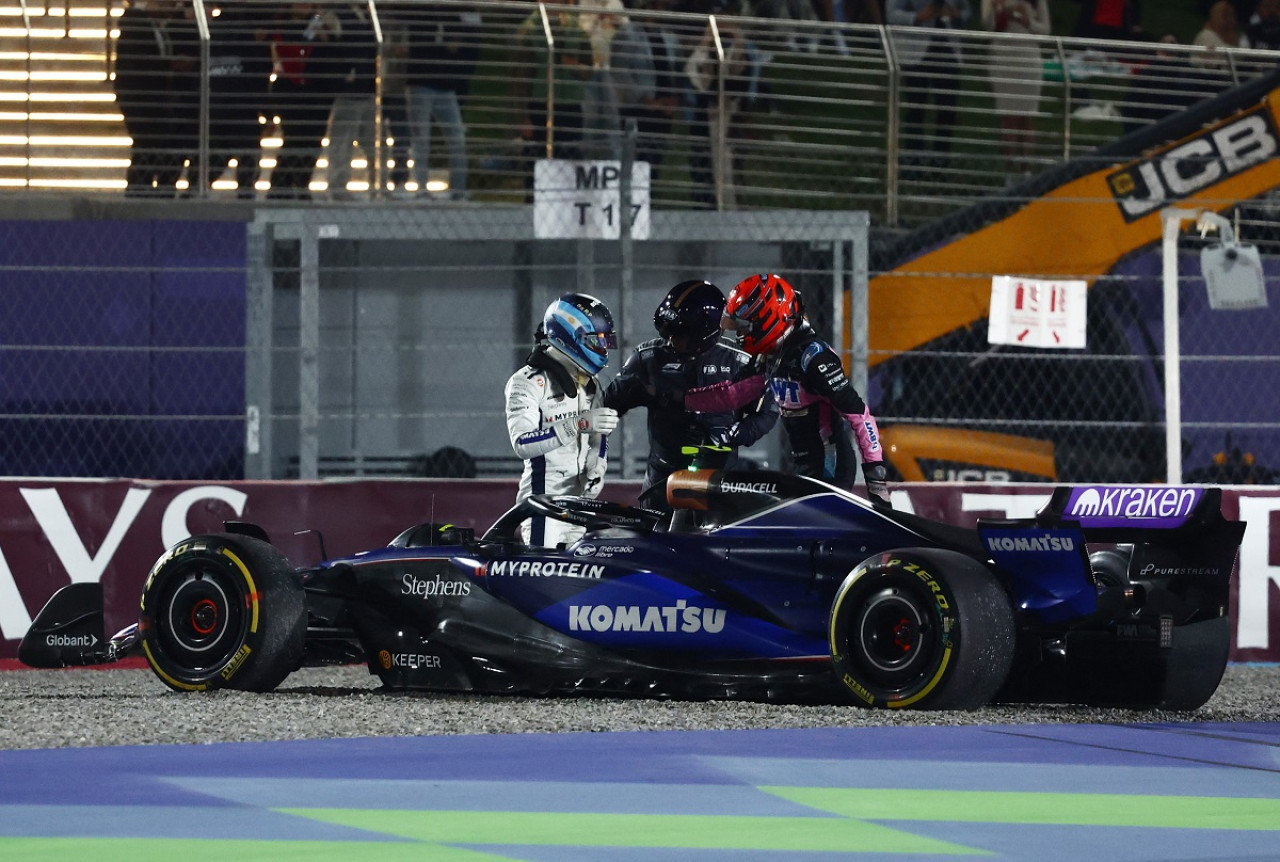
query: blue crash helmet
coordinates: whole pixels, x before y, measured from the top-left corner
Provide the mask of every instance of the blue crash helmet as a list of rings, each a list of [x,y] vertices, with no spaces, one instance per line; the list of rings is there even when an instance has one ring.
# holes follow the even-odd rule
[[[594,376],[608,365],[608,349],[616,349],[617,341],[612,315],[602,301],[585,294],[572,293],[563,295],[549,305],[543,317],[543,330],[549,343],[572,360],[584,373]]]

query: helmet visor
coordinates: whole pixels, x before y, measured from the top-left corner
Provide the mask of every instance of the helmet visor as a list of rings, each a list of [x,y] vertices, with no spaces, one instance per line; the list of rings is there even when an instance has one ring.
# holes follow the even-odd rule
[[[592,332],[582,334],[582,342],[588,347],[599,353],[603,352],[607,349],[617,349],[617,338],[615,332]]]
[[[737,332],[743,335],[749,334],[755,329],[754,322],[735,317],[729,314],[724,314],[721,319],[721,329],[727,331]]]
[[[692,334],[686,333],[675,333],[665,339],[666,346],[677,356],[683,358],[691,358],[701,352],[705,347],[704,340]]]

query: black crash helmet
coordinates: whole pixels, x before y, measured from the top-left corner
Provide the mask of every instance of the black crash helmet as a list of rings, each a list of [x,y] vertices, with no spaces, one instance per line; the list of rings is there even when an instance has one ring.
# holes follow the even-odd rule
[[[669,348],[681,359],[693,359],[718,341],[725,300],[723,292],[711,282],[694,280],[679,283],[668,292],[656,310],[654,320],[656,330],[665,340]]]

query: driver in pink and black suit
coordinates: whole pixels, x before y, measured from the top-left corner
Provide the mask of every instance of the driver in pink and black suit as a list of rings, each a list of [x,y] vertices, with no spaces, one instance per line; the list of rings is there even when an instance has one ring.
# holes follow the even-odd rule
[[[860,455],[867,492],[873,502],[888,504],[887,476],[877,424],[865,402],[850,383],[840,359],[830,345],[816,334],[803,314],[799,296],[789,283],[775,274],[756,274],[742,281],[728,294],[722,323],[726,330],[739,332],[742,349],[756,358],[761,374],[742,383],[687,393],[685,403],[695,409],[723,408],[758,396],[767,382],[778,402],[796,473],[851,490],[857,479],[856,447]]]

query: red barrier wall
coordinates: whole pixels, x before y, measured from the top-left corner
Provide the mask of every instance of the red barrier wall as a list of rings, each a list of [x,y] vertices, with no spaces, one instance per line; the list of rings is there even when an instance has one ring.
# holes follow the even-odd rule
[[[102,581],[106,600],[108,635],[135,620],[142,583],[151,565],[167,547],[191,534],[221,530],[223,520],[245,520],[260,524],[297,566],[385,544],[406,527],[429,521],[453,523],[482,531],[510,505],[515,493],[514,480],[380,480],[304,482],[286,481],[218,483],[13,479],[0,482],[0,658],[12,658],[32,618],[56,589],[74,581]],[[1232,591],[1233,661],[1280,661],[1280,489],[1244,486],[1225,490],[1224,515],[1249,522]],[[934,483],[910,485],[894,492],[894,507],[968,527],[980,516],[1027,517],[1039,507],[1051,489],[1044,485],[979,485]],[[625,502],[635,499],[636,483],[612,483],[603,496]]]

